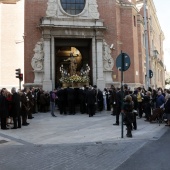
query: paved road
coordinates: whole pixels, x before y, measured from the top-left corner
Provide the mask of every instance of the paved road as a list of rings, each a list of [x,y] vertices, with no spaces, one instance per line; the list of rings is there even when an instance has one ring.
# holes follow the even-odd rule
[[[34,119],[30,121],[30,126],[15,130],[0,131],[0,170],[16,170],[20,169],[27,170],[96,170],[113,170],[120,167],[126,166],[124,163],[141,149],[148,145],[148,143],[156,142],[168,129],[163,124],[159,125],[155,123],[151,124],[141,119],[138,120],[138,130],[133,132],[133,139],[126,138],[120,139],[121,130],[120,126],[115,126],[111,125],[115,122],[115,117],[111,116],[109,112],[103,112],[101,113],[97,113],[94,117],[90,118],[86,115],[79,114],[72,116],[65,116],[57,114],[57,118],[50,117],[50,113],[36,114]]]
[[[133,154],[141,147],[147,142],[145,141],[137,141],[133,142],[129,141],[124,142],[118,141],[120,142],[109,143],[101,144],[103,143],[94,144],[90,144],[86,143],[82,144],[76,144],[54,145],[34,145],[12,146],[7,145],[0,148],[0,170],[16,170],[20,169],[27,170],[82,170],[113,170],[121,164],[125,160],[126,160]]]
[[[168,130],[159,140],[151,141],[147,143],[127,160],[118,168],[115,170],[126,170],[124,169],[131,170],[169,170],[170,168],[170,127]]]
[[[101,112],[103,113],[98,113],[93,117],[89,117],[85,114],[69,115],[67,116],[56,114],[58,116],[56,118],[51,116],[50,113],[40,113],[34,115],[35,119],[29,120],[30,125],[26,127],[22,127],[21,129],[4,131],[0,130],[0,138],[3,137],[9,141],[8,144],[11,142],[16,142],[19,144],[25,143],[40,144],[69,144],[76,143],[101,142],[99,141],[105,142],[119,140],[121,136],[121,126],[112,126],[115,121],[115,116],[111,116],[109,112]],[[145,122],[144,119],[138,119],[137,121],[138,125],[138,129],[135,131],[133,131],[133,140],[142,139],[146,139],[159,138],[165,131],[166,129],[163,124],[159,126],[157,123],[150,124],[149,122]],[[124,137],[126,133],[126,128],[124,126]],[[126,136],[124,139],[127,140]]]

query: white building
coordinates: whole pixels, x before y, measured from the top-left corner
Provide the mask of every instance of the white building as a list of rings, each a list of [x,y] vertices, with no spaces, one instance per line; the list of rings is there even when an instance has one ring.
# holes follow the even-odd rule
[[[15,73],[15,69],[16,69],[20,68],[23,73],[24,69],[24,38],[23,40],[24,32],[24,0],[19,0],[21,1],[15,0],[0,0],[0,89],[4,87],[10,90],[13,86],[18,88],[19,86],[19,81],[16,77]]]

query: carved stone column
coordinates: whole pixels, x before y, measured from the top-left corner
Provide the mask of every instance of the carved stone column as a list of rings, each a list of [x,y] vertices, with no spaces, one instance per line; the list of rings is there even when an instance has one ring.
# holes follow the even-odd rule
[[[97,39],[96,41],[96,45],[97,49],[96,47],[97,52],[96,50],[97,56],[97,60],[96,58],[97,62],[97,87],[102,90],[104,89],[105,85],[105,83],[103,75],[103,39]]]
[[[52,68],[51,67],[52,81],[52,87],[54,90],[55,86],[55,43],[53,35],[51,38],[51,59],[52,63],[51,66]]]
[[[52,89],[51,73],[51,56],[50,58],[51,53],[50,48],[51,50],[50,45],[51,47],[50,40],[51,40],[50,37],[45,37],[44,40],[44,75],[43,86],[43,90],[46,90],[51,91]]]
[[[96,55],[97,57],[96,52],[96,43],[95,45],[96,40],[95,42],[95,37],[93,37],[92,42],[92,63],[93,67],[92,68],[93,80],[93,84],[96,85],[97,85],[97,64],[96,59],[97,61]]]

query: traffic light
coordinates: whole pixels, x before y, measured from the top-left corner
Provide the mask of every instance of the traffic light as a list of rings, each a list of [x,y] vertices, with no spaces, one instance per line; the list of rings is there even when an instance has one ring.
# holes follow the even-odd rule
[[[16,72],[16,78],[21,78],[19,76],[21,72],[21,69],[17,69],[15,70]]]
[[[149,70],[149,78],[152,78],[153,76],[153,71],[151,70]]]
[[[19,77],[20,81],[23,81],[23,74],[21,73],[20,72]]]

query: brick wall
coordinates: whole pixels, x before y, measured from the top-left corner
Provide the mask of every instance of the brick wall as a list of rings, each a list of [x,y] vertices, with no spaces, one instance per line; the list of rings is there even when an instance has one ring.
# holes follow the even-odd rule
[[[98,5],[98,9],[100,14],[100,18],[104,21],[104,26],[107,28],[104,34],[105,39],[108,45],[114,44],[115,50],[113,50],[112,49],[111,54],[114,60],[114,63],[113,74],[116,75],[116,79],[112,80],[118,82],[119,81],[120,73],[117,69],[116,67],[116,63],[115,62],[117,57],[120,53],[120,47],[117,43],[119,40],[120,42],[120,36],[121,32],[120,27],[120,9],[118,5],[117,5],[115,1],[108,1],[106,4],[106,2],[102,0],[99,0],[97,1]]]
[[[25,83],[32,83],[34,79],[33,69],[31,66],[31,60],[34,54],[33,50],[37,42],[41,37],[41,31],[38,27],[38,26],[40,22],[40,18],[44,17],[45,15],[46,10],[47,6],[47,1],[49,0],[25,0],[25,32],[24,30],[25,36],[25,42],[24,46],[25,52],[24,51],[25,60],[24,64],[25,68]]]
[[[124,83],[131,83],[131,82],[135,83],[139,83],[139,75],[136,75],[136,71],[139,72],[139,64],[138,47],[137,16],[137,11],[132,7],[122,7],[114,1],[108,1],[108,4],[101,0],[97,0],[99,8],[100,18],[104,20],[104,24],[107,28],[106,32],[105,33],[105,38],[107,42],[109,45],[113,43],[115,47],[115,51],[112,51],[112,56],[115,62],[118,55],[120,54],[121,50],[126,53],[129,54],[131,61],[131,65],[129,69],[125,72],[124,77]],[[118,81],[119,83],[121,78],[120,75],[120,71],[118,71],[116,67],[116,62],[113,69],[113,71],[117,78],[113,81]],[[134,16],[135,18],[135,22],[136,26],[134,26]]]
[[[105,39],[108,45],[114,44],[115,50],[112,50],[111,54],[115,62],[118,55],[119,55],[121,50],[127,53],[131,58],[131,65],[129,70],[125,74],[125,83],[139,82],[139,77],[134,74],[137,71],[139,71],[138,52],[138,45],[137,24],[136,20],[136,27],[134,27],[134,15],[137,21],[137,12],[134,8],[130,7],[120,7],[115,1],[111,0],[106,1],[102,0],[97,0],[99,13],[100,13],[100,19],[104,20],[104,25],[107,28],[104,34]],[[38,27],[39,21],[41,17],[45,16],[45,12],[47,7],[47,0],[39,1],[41,0],[25,0],[25,35],[26,33],[25,42],[25,83],[29,83],[33,82],[34,77],[32,68],[30,63],[33,56],[34,55],[33,50],[37,41],[41,38],[41,31]],[[113,71],[116,76],[115,83],[116,81],[120,82],[120,72],[116,69],[116,62],[114,65]]]

